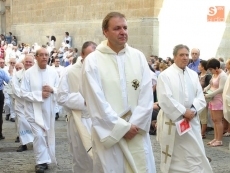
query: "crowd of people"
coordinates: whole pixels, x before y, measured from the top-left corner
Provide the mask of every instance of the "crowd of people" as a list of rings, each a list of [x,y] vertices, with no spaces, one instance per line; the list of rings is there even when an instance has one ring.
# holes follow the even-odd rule
[[[80,54],[76,48],[72,48],[72,40],[67,31],[59,50],[55,44],[56,40],[55,36],[47,37],[50,41],[45,45],[40,46],[36,43],[30,47],[27,43],[18,44],[16,38],[10,35],[11,39],[2,35],[1,39],[0,76],[0,140],[6,139],[2,132],[3,119],[2,114],[4,109],[6,115],[5,119],[16,123],[17,131],[15,142],[21,142],[17,152],[27,151],[27,144],[32,142],[34,152],[36,173],[44,173],[50,163],[58,164],[55,155],[55,119],[58,120],[60,113],[66,116],[67,124],[67,134],[73,159],[73,173],[107,173],[111,172],[128,173],[156,173],[155,162],[149,134],[156,134],[161,147],[161,169],[162,173],[185,172],[198,172],[211,173],[212,169],[206,156],[202,139],[206,137],[209,115],[213,121],[214,137],[207,145],[214,147],[222,146],[222,136],[230,136],[230,120],[228,107],[230,99],[228,74],[230,69],[230,61],[223,65],[222,59],[218,60],[214,58],[207,61],[200,59],[200,50],[196,48],[191,49],[192,60],[189,60],[190,49],[184,44],[176,45],[173,50],[173,58],[168,57],[164,60],[155,56],[150,56],[150,60],[146,61],[144,54],[138,50],[128,46],[127,22],[125,16],[118,12],[111,12],[102,20],[102,30],[106,39],[98,45],[91,41],[87,41],[83,44]],[[190,125],[191,129],[182,135],[178,133],[178,124],[181,120]]]

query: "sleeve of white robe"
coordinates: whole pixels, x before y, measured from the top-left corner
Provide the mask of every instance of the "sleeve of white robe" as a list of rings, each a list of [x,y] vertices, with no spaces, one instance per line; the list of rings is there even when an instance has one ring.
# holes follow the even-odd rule
[[[72,94],[69,90],[69,87],[67,79],[68,75],[67,69],[63,74],[60,81],[57,92],[57,100],[58,104],[59,104],[66,107],[70,109],[85,110],[86,108],[85,104],[84,103],[84,99],[81,94],[80,92],[72,92]]]
[[[99,73],[97,69],[97,63],[96,58],[94,54],[90,54],[85,60],[83,66],[83,78],[82,80],[83,84],[82,88],[83,92],[84,99],[85,98],[88,109],[91,116],[93,129],[95,129],[100,139],[100,140],[106,148],[108,148],[119,142],[122,137],[128,132],[131,126],[131,123],[127,122],[118,116],[116,112],[112,109],[111,105],[107,102],[103,92],[102,87],[100,80]]]
[[[186,110],[185,106],[181,104],[176,100],[173,97],[172,91],[170,87],[168,76],[163,73],[158,76],[157,85],[157,93],[158,103],[167,116],[167,117],[173,121],[174,121],[184,114],[186,111]]]
[[[21,90],[20,89],[20,84],[16,76],[16,73],[12,78],[12,84],[13,82],[12,87],[13,92],[17,97],[21,97],[20,94]]]
[[[146,60],[143,56],[142,61],[142,80],[140,84],[140,91],[137,105],[134,110],[133,109],[132,115],[129,121],[130,123],[135,125],[142,130],[148,133],[151,121],[151,119],[153,108],[153,100],[152,81],[151,74]]]
[[[42,93],[42,91],[33,91],[32,93],[29,80],[29,76],[30,74],[26,71],[22,79],[21,88],[21,97],[28,101],[35,102],[43,102]]]

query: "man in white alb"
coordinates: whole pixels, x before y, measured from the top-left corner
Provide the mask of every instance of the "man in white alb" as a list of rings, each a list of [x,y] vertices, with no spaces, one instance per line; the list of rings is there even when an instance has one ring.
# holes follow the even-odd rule
[[[102,25],[103,33],[107,39],[97,46],[96,50],[87,56],[83,65],[83,93],[92,121],[92,125],[93,161],[94,162],[93,173],[103,172],[108,173],[112,172],[117,173],[156,173],[155,164],[149,134],[148,134],[150,126],[153,101],[152,90],[152,84],[150,72],[146,59],[142,52],[129,46],[126,43],[128,39],[127,22],[124,15],[118,12],[110,12],[104,19]]]
[[[35,158],[36,163],[35,170],[36,173],[43,173],[48,168],[48,164],[52,163],[56,163],[55,152],[55,130],[54,126],[55,122],[55,117],[56,93],[59,81],[59,78],[57,73],[54,69],[47,65],[48,60],[49,56],[48,52],[45,48],[41,48],[36,51],[35,57],[37,61],[34,66],[27,70],[26,71],[22,80],[21,87],[21,97],[25,100],[24,105],[25,116],[27,120],[30,124],[32,129],[32,132],[34,136],[33,147]]]
[[[18,136],[18,141],[22,142],[21,143],[21,144],[17,150],[17,152],[21,152],[27,150],[27,144],[34,141],[32,140],[34,139],[30,125],[26,119],[25,117],[24,110],[24,99],[21,98],[21,85],[22,79],[26,70],[27,70],[34,65],[34,55],[30,54],[26,54],[23,62],[24,66],[24,69],[21,70],[16,72],[12,79],[12,84],[13,82],[12,88],[15,98],[15,111],[17,119],[16,124],[17,122]]]
[[[81,55],[82,59],[80,59],[73,65],[66,69],[60,81],[58,89],[58,95],[57,99],[58,103],[64,107],[67,113],[67,123],[68,135],[70,146],[70,151],[73,156],[73,173],[79,172],[84,173],[93,173],[93,162],[91,157],[88,152],[90,152],[92,145],[90,136],[91,132],[91,120],[88,113],[86,109],[85,101],[80,92],[81,88],[82,80],[81,76],[82,64],[84,59],[87,55],[95,50],[96,46],[95,42],[88,41],[83,44],[82,49],[82,53]],[[88,137],[88,141],[82,139],[83,135]]]
[[[199,113],[206,107],[206,103],[198,77],[197,73],[187,67],[189,59],[189,48],[185,45],[176,45],[173,51],[174,60],[174,64],[161,73],[158,78],[157,85],[158,103],[161,108],[157,121],[157,133],[161,148],[161,171],[164,173],[183,173],[187,172],[192,173],[212,173],[212,169],[206,156],[201,135],[201,131],[199,117]],[[191,130],[180,136],[176,128],[176,123],[183,119],[191,123]]]

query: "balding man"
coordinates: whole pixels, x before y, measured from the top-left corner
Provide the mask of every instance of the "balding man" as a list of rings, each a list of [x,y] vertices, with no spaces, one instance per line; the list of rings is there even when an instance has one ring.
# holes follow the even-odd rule
[[[19,62],[17,64],[16,62],[15,68],[17,72],[23,69],[24,67],[23,63]]]
[[[196,48],[193,48],[191,51],[192,62],[187,66],[192,70],[193,70],[198,73],[199,73],[198,67],[200,62],[199,55],[200,57],[200,50]]]
[[[33,142],[33,136],[32,131],[30,125],[26,119],[24,113],[24,99],[21,98],[21,81],[23,77],[26,70],[33,66],[34,62],[34,56],[31,54],[27,54],[24,59],[23,64],[24,62],[24,68],[16,72],[12,79],[12,83],[13,83],[12,87],[15,98],[15,111],[17,119],[17,123],[18,135],[17,140],[22,143],[21,144],[17,150],[17,152],[21,152],[27,150],[27,148],[26,144]],[[16,69],[18,68],[17,66],[18,62],[16,65]]]
[[[21,87],[21,97],[25,99],[24,106],[25,116],[27,120],[30,124],[34,136],[33,147],[35,158],[36,163],[35,170],[36,173],[43,173],[48,168],[48,164],[52,163],[56,163],[55,152],[55,133],[54,129],[55,117],[55,109],[56,101],[55,97],[59,81],[59,78],[57,73],[54,69],[47,65],[48,60],[49,56],[48,52],[45,48],[41,48],[36,51],[35,57],[37,61],[31,68],[26,71],[22,80]]]

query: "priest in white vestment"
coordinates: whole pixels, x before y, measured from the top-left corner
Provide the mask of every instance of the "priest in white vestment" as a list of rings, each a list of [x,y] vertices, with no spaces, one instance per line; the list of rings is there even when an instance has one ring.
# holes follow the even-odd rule
[[[55,120],[55,115],[56,95],[59,79],[57,72],[47,64],[49,56],[47,49],[41,48],[36,51],[36,55],[35,55],[37,62],[31,68],[26,71],[22,80],[21,87],[21,97],[25,100],[24,104],[25,112],[25,116],[28,122],[30,123],[34,137],[33,146],[36,164],[35,168],[35,172],[44,172],[44,170],[48,168],[47,164],[56,163],[55,152],[55,126],[54,128]]]
[[[82,81],[82,63],[84,59],[87,55],[95,50],[96,44],[92,42],[88,41],[83,44],[82,51],[82,60],[77,61],[74,65],[68,67],[61,77],[60,83],[58,87],[58,91],[57,102],[62,105],[67,113],[67,134],[69,141],[70,147],[70,151],[72,155],[73,159],[72,158],[73,164],[72,169],[74,173],[93,173],[93,162],[92,158],[89,153],[92,147],[91,140],[91,120],[87,111],[85,101],[80,92]],[[86,138],[87,139],[81,139]]]
[[[88,55],[83,64],[83,93],[92,121],[93,163],[94,161],[93,173],[155,173],[155,163],[150,138],[148,133],[150,126],[153,100],[152,91],[152,81],[148,65],[145,57],[142,52],[127,45],[128,36],[127,29],[127,23],[124,15],[118,12],[111,12],[104,18],[102,26],[103,32],[107,39],[98,46],[95,51]]]
[[[206,156],[201,134],[199,114],[205,107],[206,103],[198,77],[197,73],[187,67],[189,59],[189,48],[184,45],[178,45],[173,49],[174,60],[174,64],[161,73],[158,78],[157,85],[158,102],[161,108],[157,121],[157,133],[161,148],[161,171],[164,173],[212,173],[212,169]],[[190,122],[192,128],[187,132],[180,136],[176,128],[176,122],[183,119]]]
[[[31,142],[33,142],[34,137],[33,136],[30,124],[28,122],[25,117],[24,112],[24,100],[21,96],[21,85],[22,79],[24,75],[25,71],[34,65],[34,56],[31,54],[27,54],[24,59],[23,63],[24,65],[24,69],[21,70],[16,72],[12,79],[12,84],[13,82],[12,88],[15,98],[15,108],[17,128],[20,141],[21,144],[17,150],[17,152],[21,152],[27,150],[27,144]]]

